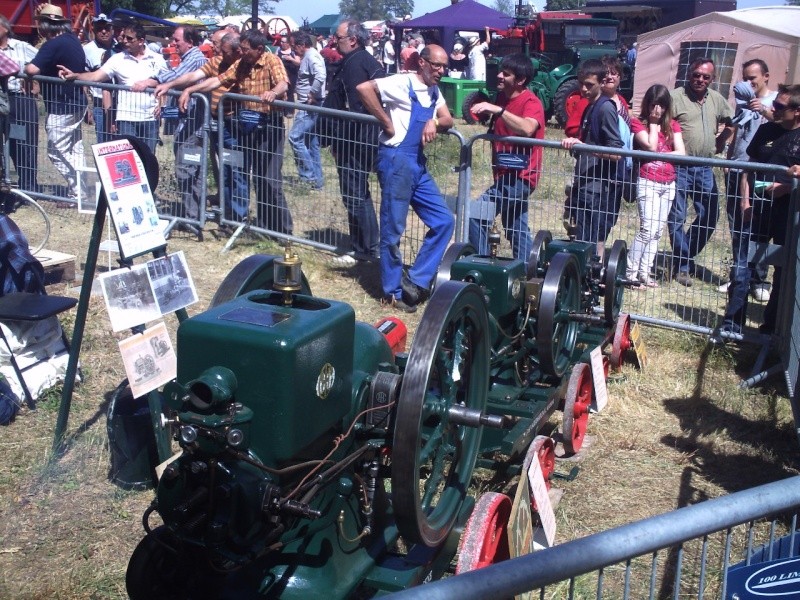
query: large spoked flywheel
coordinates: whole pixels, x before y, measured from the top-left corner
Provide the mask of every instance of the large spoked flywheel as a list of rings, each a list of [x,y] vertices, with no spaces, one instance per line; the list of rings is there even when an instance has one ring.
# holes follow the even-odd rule
[[[579,266],[576,258],[571,253],[561,252],[554,255],[545,276],[539,305],[537,327],[537,354],[542,371],[550,375],[561,377],[567,370],[577,339],[579,325],[570,315],[580,310],[581,286]]]
[[[255,290],[271,290],[274,281],[273,262],[280,257],[273,255],[257,254],[245,258],[232,269],[221,283],[210,303],[210,307],[214,307]],[[301,273],[302,277],[302,286],[301,293],[305,295],[311,295],[311,290],[305,275]]]
[[[605,270],[604,285],[604,316],[607,323],[612,324],[617,318],[620,312],[623,303],[624,291],[624,286],[620,283],[626,278],[627,262],[627,243],[623,240],[616,240],[613,244],[608,256]]]
[[[481,429],[450,418],[450,410],[463,409],[484,412],[488,391],[490,362],[487,311],[480,288],[474,284],[452,281],[446,281],[437,287],[419,324],[403,378],[396,414],[392,453],[392,497],[396,520],[401,535],[410,543],[421,543],[431,547],[439,545],[450,532],[466,495],[480,444]]]
[[[532,278],[539,277],[545,268],[545,256],[547,247],[552,241],[552,233],[548,230],[538,230],[533,239],[532,249],[527,262],[527,278]]]
[[[468,243],[454,243],[448,247],[442,259],[438,268],[436,277],[434,281],[434,289],[445,282],[451,280],[451,269],[454,263],[464,257],[476,254],[477,252],[473,246]]]

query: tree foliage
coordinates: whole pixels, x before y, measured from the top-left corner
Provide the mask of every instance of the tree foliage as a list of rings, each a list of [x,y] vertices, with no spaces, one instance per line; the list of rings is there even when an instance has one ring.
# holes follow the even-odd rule
[[[167,18],[178,15],[198,15],[223,16],[245,14],[250,14],[252,10],[252,0],[112,0],[103,0],[102,5],[103,12],[109,13],[113,8],[121,8],[156,17]],[[275,4],[280,0],[259,0],[259,15],[268,15],[275,14]]]
[[[414,4],[413,0],[340,0],[339,5],[340,14],[362,21],[371,20],[401,19],[406,15],[411,15],[414,8]]]
[[[546,4],[545,10],[551,11],[552,10],[572,10],[582,8],[586,6],[586,0],[548,0]]]
[[[493,8],[498,11],[508,16],[514,16],[515,12],[515,6],[512,0],[495,0]]]

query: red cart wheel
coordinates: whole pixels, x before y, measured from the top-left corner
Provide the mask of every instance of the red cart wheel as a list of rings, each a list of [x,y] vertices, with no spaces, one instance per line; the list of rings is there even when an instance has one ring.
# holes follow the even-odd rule
[[[524,470],[521,476],[520,484],[527,481],[527,474],[534,459],[538,460],[545,481],[546,487],[549,490],[551,486],[550,478],[555,470],[555,443],[553,439],[547,436],[540,435],[535,437],[529,448],[524,461]],[[534,512],[539,512],[535,500],[531,495],[531,507]]]
[[[619,371],[624,363],[624,358],[625,354],[632,346],[630,331],[631,328],[629,315],[623,313],[618,316],[614,337],[612,343],[612,351],[610,357],[611,365],[615,371]]]
[[[563,414],[562,434],[564,447],[567,452],[573,454],[580,450],[585,436],[592,397],[593,385],[590,367],[585,363],[580,363],[575,365],[571,374],[566,395]]]
[[[508,542],[508,526],[512,505],[511,499],[506,495],[494,492],[488,492],[480,497],[465,528],[462,538],[458,561],[456,567],[456,574],[479,569],[494,563],[506,560],[510,557]]]

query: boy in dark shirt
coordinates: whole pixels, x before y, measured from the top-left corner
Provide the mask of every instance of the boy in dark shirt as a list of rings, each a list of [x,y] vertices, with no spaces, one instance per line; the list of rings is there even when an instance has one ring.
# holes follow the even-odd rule
[[[616,210],[614,206],[619,156],[614,154],[579,152],[576,157],[575,173],[569,206],[575,222],[575,236],[578,240],[596,243],[598,257],[603,257],[605,241],[616,220]],[[562,148],[572,150],[576,144],[582,143],[617,148],[623,148],[616,106],[609,98],[603,95],[601,85],[608,72],[607,68],[600,60],[587,60],[581,67],[578,74],[581,95],[590,102],[582,116],[579,138],[569,137],[561,141]]]

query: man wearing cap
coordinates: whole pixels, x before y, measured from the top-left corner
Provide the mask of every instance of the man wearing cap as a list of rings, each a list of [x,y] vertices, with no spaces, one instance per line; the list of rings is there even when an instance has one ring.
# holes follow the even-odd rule
[[[79,184],[79,171],[85,164],[82,141],[81,124],[87,109],[87,102],[82,87],[44,83],[41,88],[48,114],[45,126],[48,139],[48,157],[67,182],[69,199],[77,201]],[[41,75],[51,77],[58,77],[60,64],[79,74],[85,72],[85,56],[79,39],[72,31],[70,22],[63,16],[62,8],[49,4],[43,4],[37,17],[39,34],[46,40],[30,63],[25,68],[25,74],[29,76]]]
[[[11,77],[8,82],[10,131],[9,136],[9,144],[10,156],[15,166],[18,176],[20,189],[31,192],[38,191],[36,181],[39,120],[38,110],[34,92],[38,89],[38,83],[22,77]],[[25,65],[31,61],[37,52],[36,48],[25,42],[10,37],[11,26],[6,16],[0,15],[0,52],[18,64],[20,75]]]
[[[204,117],[201,105],[193,101],[188,105],[188,110],[180,114],[180,120],[174,132],[174,151],[176,159],[176,177],[182,203],[182,216],[194,220],[199,219],[201,210],[202,186],[199,160],[195,162],[189,157],[200,157],[202,150],[204,133],[203,129]],[[135,91],[143,91],[148,88],[169,82],[196,71],[206,64],[207,60],[200,49],[201,36],[198,30],[190,26],[179,26],[173,32],[171,41],[182,61],[177,66],[160,72],[154,77],[136,82],[131,88]],[[170,105],[174,105],[174,100],[170,99]]]
[[[93,19],[94,40],[89,42],[83,46],[86,62],[86,71],[96,71],[114,52],[113,48],[114,44],[113,28],[112,21],[102,13]],[[95,87],[89,88],[92,105],[91,115],[96,129],[97,142],[105,142],[111,140],[107,116],[110,117],[111,97],[110,91]]]
[[[473,80],[486,81],[486,59],[485,54],[489,49],[489,44],[491,37],[488,25],[485,29],[485,41],[481,42],[479,36],[473,36],[470,40],[470,48],[468,54],[469,70],[468,79]]]

